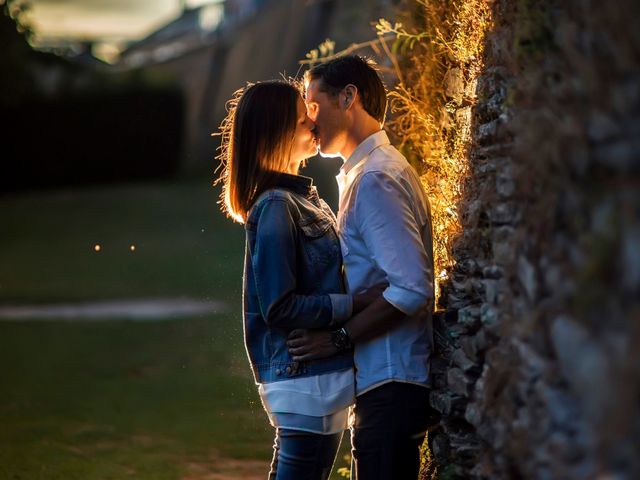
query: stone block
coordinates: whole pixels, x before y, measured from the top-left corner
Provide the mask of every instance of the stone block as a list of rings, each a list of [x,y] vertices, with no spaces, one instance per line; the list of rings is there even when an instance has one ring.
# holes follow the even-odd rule
[[[532,384],[544,375],[545,371],[552,368],[548,360],[541,355],[534,349],[533,345],[518,338],[511,338],[510,343],[524,368],[524,373],[520,376]]]
[[[444,392],[432,391],[430,394],[430,405],[437,411],[446,416],[453,414],[459,414],[464,411],[467,399],[459,395],[454,395]]]
[[[466,335],[470,332],[474,331],[479,327],[479,322],[480,321],[468,324],[460,324],[460,323],[450,326],[447,333],[449,338],[457,344],[457,340],[462,336]]]
[[[513,170],[512,166],[507,166],[500,170],[496,176],[495,183],[496,192],[501,199],[506,199],[511,198],[514,193],[516,188],[514,179]]]
[[[463,457],[462,459],[466,464],[468,460],[477,458],[481,448],[478,439],[474,435],[467,433],[459,433],[450,435],[449,439],[451,448],[454,451],[457,458]]]
[[[467,404],[464,417],[467,422],[476,427],[477,427],[481,424],[483,417],[481,409],[476,403],[471,402]]]
[[[480,201],[476,199],[477,200],[470,201],[461,206],[460,213],[463,220],[466,225],[477,225],[482,206]],[[473,257],[473,253],[469,249],[466,242],[459,241],[459,242],[454,243],[452,251],[455,258],[460,262],[467,258]]]
[[[479,125],[476,132],[476,136],[475,140],[481,145],[486,145],[490,143],[496,139],[498,135],[499,129],[500,120],[496,119],[486,123]]]
[[[481,281],[483,282],[484,299],[485,303],[492,305],[496,303],[498,292],[498,288],[499,284],[498,280],[490,279],[485,279]]]
[[[503,106],[505,97],[505,93],[502,88],[487,100],[482,102],[479,102],[476,108],[476,115],[480,123],[486,123],[499,117],[503,111]]]
[[[475,300],[480,299],[484,293],[484,285],[483,281],[479,278],[470,278],[471,293],[471,297]]]
[[[513,150],[514,145],[512,142],[504,141],[497,143],[489,144],[480,146],[474,150],[473,154],[473,158],[486,159],[500,157],[509,157],[509,156]]]
[[[468,358],[465,353],[462,349],[455,349],[451,356],[451,360],[453,364],[462,369],[463,371],[468,372],[476,367],[478,365]]]
[[[472,361],[477,363],[481,361],[486,351],[493,343],[492,339],[484,328],[480,328],[474,335],[465,337],[461,341],[461,346],[466,356]]]
[[[478,162],[474,163],[473,168],[473,172],[477,177],[481,177],[496,172],[497,168],[495,164],[491,161],[485,161],[483,162]]]
[[[512,226],[501,226],[494,229],[492,237],[492,248],[493,260],[499,265],[504,266],[512,264],[515,260],[516,252],[513,237],[515,230]]]
[[[456,394],[461,395],[465,397],[470,397],[473,389],[474,380],[469,376],[464,373],[461,369],[457,368],[453,368],[448,371],[447,376],[447,384],[451,391]]]
[[[468,295],[464,294],[461,295],[456,293],[449,293],[447,297],[447,308],[457,310],[462,308],[469,303],[468,299]]]
[[[492,423],[494,423],[493,436],[490,442],[494,449],[500,450],[504,447],[506,440],[507,436],[508,428],[507,424],[501,419],[497,419]]]
[[[493,306],[486,303],[483,303],[480,308],[480,320],[482,324],[492,326],[497,324],[499,319],[499,312],[497,308]]]
[[[477,306],[468,306],[458,310],[458,323],[470,328],[478,327],[480,323],[480,308]]]
[[[449,442],[445,434],[436,434],[430,441],[429,447],[436,460],[437,461],[442,463],[446,462],[450,455],[450,451]]]
[[[489,279],[501,279],[504,274],[504,270],[501,266],[495,265],[488,265],[482,269],[482,274],[484,278]]]
[[[513,202],[505,202],[495,205],[489,212],[489,216],[490,220],[493,225],[512,225],[520,221],[521,217],[521,212],[517,205]]]
[[[459,105],[461,104],[464,96],[465,84],[464,72],[459,68],[451,68],[446,73],[444,77],[444,87],[446,96],[453,100],[453,101]]]
[[[584,326],[567,316],[559,316],[551,323],[551,339],[554,351],[561,371],[564,377],[569,383],[575,396],[581,400],[586,417],[596,425],[603,420],[606,413],[611,406],[611,399],[609,391],[611,387],[612,372],[608,356],[596,340]]]
[[[470,276],[478,273],[479,269],[478,264],[476,260],[471,258],[468,258],[456,263],[456,271],[464,275]]]
[[[478,79],[477,90],[478,95],[483,98],[489,98],[497,94],[506,95],[506,84],[509,77],[507,69],[502,66],[493,66],[486,69]]]
[[[518,279],[526,294],[528,299],[532,304],[537,299],[538,285],[536,271],[533,266],[524,255],[520,255],[518,259],[517,269],[518,275]]]
[[[458,295],[464,296],[468,296],[472,291],[472,286],[469,279],[463,275],[457,275],[450,281],[450,285],[452,292]],[[457,280],[456,278],[461,278],[461,280]]]

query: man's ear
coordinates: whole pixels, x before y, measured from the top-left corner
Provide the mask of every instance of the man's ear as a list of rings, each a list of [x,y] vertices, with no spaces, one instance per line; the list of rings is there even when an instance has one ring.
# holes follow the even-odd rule
[[[358,90],[356,86],[352,84],[348,84],[343,88],[341,97],[342,105],[340,105],[346,109],[348,109],[353,105],[358,94]]]

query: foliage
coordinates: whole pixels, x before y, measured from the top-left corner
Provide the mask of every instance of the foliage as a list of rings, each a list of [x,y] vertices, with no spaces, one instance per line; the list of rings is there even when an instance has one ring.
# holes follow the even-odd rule
[[[319,59],[326,59],[334,54],[335,42],[327,38],[324,42],[319,45],[317,49],[313,49],[305,55],[309,64],[318,63]]]
[[[382,20],[377,27],[379,35],[394,33],[397,38],[393,50],[400,54],[399,82],[390,94],[392,118],[388,125],[400,141],[400,147],[409,159],[421,161],[423,172],[422,179],[432,205],[434,232],[434,257],[438,279],[446,278],[446,270],[452,266],[451,243],[460,230],[457,205],[462,193],[463,180],[467,174],[467,158],[470,141],[471,106],[475,103],[475,80],[482,67],[482,57],[485,33],[491,26],[490,0],[417,0],[401,14],[401,22],[392,23]]]

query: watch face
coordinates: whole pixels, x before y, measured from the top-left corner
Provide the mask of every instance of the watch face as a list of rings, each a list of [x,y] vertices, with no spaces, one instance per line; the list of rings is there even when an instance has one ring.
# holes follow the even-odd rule
[[[348,339],[344,333],[340,330],[332,332],[332,341],[334,345],[335,346],[340,350],[344,349],[348,347]]]

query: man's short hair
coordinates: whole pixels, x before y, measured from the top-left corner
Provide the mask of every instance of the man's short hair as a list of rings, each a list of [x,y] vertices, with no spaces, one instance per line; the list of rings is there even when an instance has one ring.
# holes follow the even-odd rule
[[[304,73],[306,81],[321,80],[319,89],[335,97],[346,85],[351,84],[357,88],[363,108],[370,115],[382,124],[384,121],[387,103],[386,90],[376,69],[373,62],[357,55],[345,55],[317,65]]]

